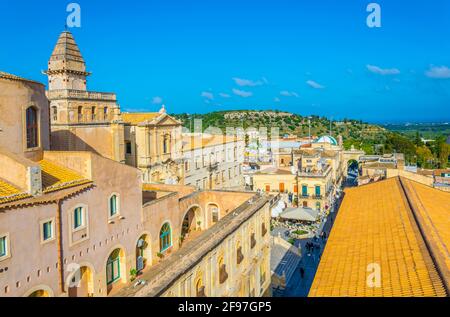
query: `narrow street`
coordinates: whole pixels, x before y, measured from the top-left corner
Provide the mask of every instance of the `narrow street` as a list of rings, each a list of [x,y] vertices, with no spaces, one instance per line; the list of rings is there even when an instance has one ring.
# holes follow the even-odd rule
[[[307,297],[319,264],[321,256],[325,248],[327,239],[323,240],[320,238],[308,238],[308,239],[295,240],[295,245],[301,249],[301,259],[292,278],[288,282],[285,289],[280,293],[275,296],[290,297]],[[343,197],[342,195],[336,203],[334,211],[329,214],[326,219],[322,231],[318,233],[325,232],[328,237],[340,207]],[[315,248],[309,253],[305,245],[310,242],[320,246],[319,248]],[[347,180],[345,187],[350,187],[355,186],[355,179],[351,178]],[[304,272],[303,278],[301,277],[300,268],[303,268]]]
[[[283,295],[285,297],[306,297],[312,284],[322,253],[326,244],[326,240],[319,239],[309,238],[311,239],[306,239],[298,240],[297,243],[300,243],[302,255],[301,260],[297,268],[295,273],[287,285]],[[328,235],[334,221],[337,212],[334,212],[329,215],[323,229]],[[306,247],[306,243],[311,242],[320,245],[320,249],[315,249],[309,253]],[[304,268],[304,277],[301,279],[300,268]]]

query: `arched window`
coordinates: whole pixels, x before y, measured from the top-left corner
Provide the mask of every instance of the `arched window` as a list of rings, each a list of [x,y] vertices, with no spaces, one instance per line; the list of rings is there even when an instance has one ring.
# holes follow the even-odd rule
[[[106,269],[107,280],[107,284],[109,285],[115,282],[121,278],[120,257],[121,250],[119,249],[115,249],[111,254],[108,259]]]
[[[160,251],[162,252],[172,246],[171,229],[169,223],[165,223],[162,227],[160,233]]]
[[[119,201],[118,195],[114,194],[110,197],[109,202],[109,213],[110,217],[112,217],[118,214],[119,210],[119,205],[118,207]]]
[[[221,257],[218,262],[219,274],[219,283],[222,284],[227,280],[228,276],[227,270],[226,269],[226,265],[224,262],[223,257]]]
[[[33,107],[29,107],[26,111],[26,128],[27,144],[27,148],[33,148],[38,146],[38,127],[37,110]]]
[[[204,287],[202,279],[199,279],[196,284],[196,296],[199,297],[206,297],[205,290],[205,285]]]
[[[58,107],[54,106],[52,108],[52,119],[53,121],[57,121],[58,117],[57,119],[58,111],[57,113],[57,108]]]
[[[217,207],[215,206],[213,206],[212,209],[212,221],[213,223],[217,223],[219,220],[219,211]]]
[[[91,108],[91,120],[94,121],[96,120],[96,108],[95,106]]]

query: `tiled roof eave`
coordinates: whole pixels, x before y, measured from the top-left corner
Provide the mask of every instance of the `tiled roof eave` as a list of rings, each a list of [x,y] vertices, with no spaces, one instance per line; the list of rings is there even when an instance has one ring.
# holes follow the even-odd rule
[[[29,206],[46,204],[55,203],[59,200],[63,199],[67,199],[83,192],[94,187],[93,181],[88,183],[78,185],[76,186],[58,190],[60,191],[55,191],[38,196],[32,197],[34,196],[29,195],[26,197],[13,201],[8,202],[0,203],[0,212],[6,209],[25,208]]]

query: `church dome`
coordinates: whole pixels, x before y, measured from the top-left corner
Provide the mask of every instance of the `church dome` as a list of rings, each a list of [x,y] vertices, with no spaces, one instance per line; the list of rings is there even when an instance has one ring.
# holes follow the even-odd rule
[[[334,145],[338,145],[338,144],[337,140],[333,137],[328,135],[325,135],[321,137],[315,142],[318,143],[328,143]]]

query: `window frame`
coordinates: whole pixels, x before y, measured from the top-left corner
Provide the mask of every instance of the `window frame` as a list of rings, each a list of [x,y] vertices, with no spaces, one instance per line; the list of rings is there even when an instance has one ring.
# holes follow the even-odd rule
[[[110,219],[119,217],[120,215],[121,208],[120,207],[120,195],[117,193],[115,192],[111,194],[108,199],[108,218]],[[115,195],[116,199],[116,210],[115,214],[111,214],[112,209],[111,200]]]
[[[315,185],[315,192],[314,192],[316,197],[320,197],[321,195],[321,191],[322,193],[321,188],[321,186],[319,185]]]
[[[85,229],[87,226],[86,216],[87,217],[86,207],[81,205],[78,205],[72,209],[71,217],[72,221],[72,231],[75,232]],[[81,223],[79,226],[75,227],[76,224],[75,219],[75,212],[77,209],[81,209]]]
[[[50,242],[54,240],[55,240],[56,236],[55,235],[55,219],[54,217],[52,218],[48,218],[41,221],[40,222],[40,228],[41,244],[49,243]],[[51,235],[49,238],[45,239],[45,227],[43,226],[50,222],[51,224],[51,228],[50,226],[51,231]]]
[[[36,149],[40,148],[40,108],[33,104],[31,104],[24,108],[24,146],[27,152],[28,151],[32,151]],[[35,122],[33,126],[29,128],[28,119],[28,111],[30,110],[34,110],[35,118]],[[35,131],[35,135],[33,135],[34,137],[35,144],[29,144],[29,135],[30,131]]]
[[[121,263],[120,250],[119,253],[114,259],[110,259],[112,254],[108,257],[106,267],[106,279],[107,285],[111,285],[121,279]],[[111,276],[108,276],[108,267],[110,267],[111,271]],[[115,264],[117,264],[117,273],[115,270]],[[116,250],[112,251],[115,252],[115,251]]]
[[[0,261],[6,260],[7,259],[11,257],[10,242],[10,237],[9,233],[2,233],[1,235],[0,233],[0,238],[3,240],[0,240],[3,245],[4,250],[4,254],[2,255],[0,255]]]
[[[158,252],[162,253],[169,249],[173,246],[172,232],[172,228],[169,222],[164,222],[159,232],[160,251]],[[164,242],[163,238],[166,238],[167,235],[168,237],[169,242],[168,244],[164,244]],[[163,228],[167,225],[169,230],[163,233]],[[164,237],[163,236],[164,233]]]

